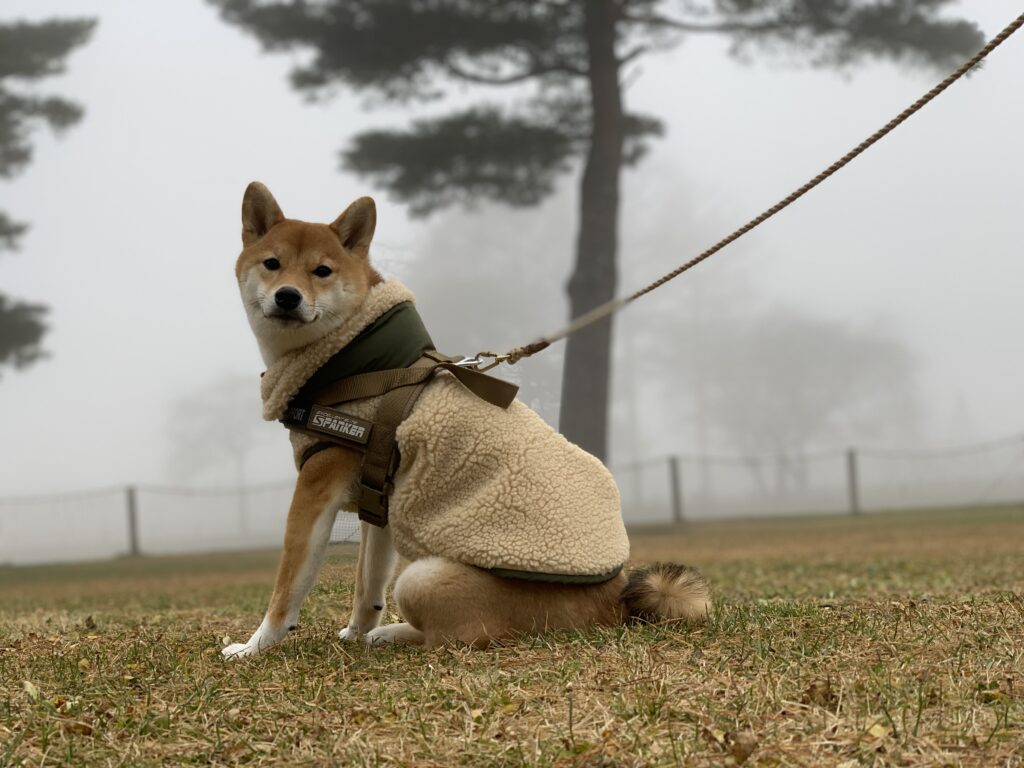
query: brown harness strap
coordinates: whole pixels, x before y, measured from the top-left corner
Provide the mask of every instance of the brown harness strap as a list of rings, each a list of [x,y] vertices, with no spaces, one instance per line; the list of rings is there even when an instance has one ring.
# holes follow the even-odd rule
[[[407,416],[430,379],[425,376],[418,384],[399,386],[385,393],[379,406],[361,467],[359,510],[359,519],[379,527],[385,527],[388,522],[388,499],[393,488],[393,477],[397,471],[400,458],[396,436],[398,426]],[[433,361],[423,357],[406,371],[436,373],[437,368]]]
[[[314,405],[305,412],[301,420],[284,419],[287,427],[323,438],[303,453],[299,468],[315,454],[332,447],[344,447],[364,451],[360,477],[359,519],[380,528],[388,524],[388,500],[400,459],[396,436],[398,427],[409,414],[421,393],[440,369],[449,371],[476,396],[504,409],[513,401],[518,390],[517,386],[456,364],[456,359],[430,350],[408,368],[369,372],[348,377],[317,391],[313,397]],[[311,423],[311,415],[326,410],[349,422],[365,422],[322,407],[383,395],[374,421],[370,426],[368,439],[356,439],[338,433],[337,429],[324,430]]]
[[[505,409],[515,397],[518,387],[473,369],[457,365],[458,358],[449,357],[433,351],[428,351],[410,367],[357,374],[340,380],[317,391],[314,396],[314,402],[331,405],[382,395],[395,389],[428,382],[441,368],[451,373],[468,389],[480,398]]]

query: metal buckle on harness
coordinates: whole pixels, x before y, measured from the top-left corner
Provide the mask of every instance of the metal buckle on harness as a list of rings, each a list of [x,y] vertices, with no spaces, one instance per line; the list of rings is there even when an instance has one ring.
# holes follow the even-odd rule
[[[358,515],[361,520],[378,527],[386,527],[388,522],[388,489],[375,489],[361,482],[361,492],[358,507]]]

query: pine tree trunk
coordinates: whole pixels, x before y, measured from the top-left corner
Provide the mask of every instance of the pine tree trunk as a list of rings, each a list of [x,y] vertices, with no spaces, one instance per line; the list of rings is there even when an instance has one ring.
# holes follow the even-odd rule
[[[613,0],[584,0],[585,35],[588,45],[589,84],[593,109],[591,141],[580,188],[580,228],[577,241],[575,268],[567,286],[571,315],[575,317],[614,297],[617,281],[616,261],[618,230],[619,187],[623,147],[623,120],[618,63],[615,52],[615,33],[617,5]],[[603,460],[606,456],[611,364],[612,323],[610,318],[568,338],[565,356],[560,416],[560,431],[571,441]]]

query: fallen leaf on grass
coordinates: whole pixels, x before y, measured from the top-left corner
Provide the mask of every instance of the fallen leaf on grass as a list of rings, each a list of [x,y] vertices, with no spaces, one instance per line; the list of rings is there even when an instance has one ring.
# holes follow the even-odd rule
[[[86,722],[73,720],[69,720],[61,724],[62,729],[70,733],[81,735],[91,736],[94,731],[93,726]]]
[[[1009,701],[1010,697],[1004,692],[997,690],[988,690],[980,693],[980,700],[986,704],[996,704]]]
[[[23,683],[23,689],[30,699],[35,702],[39,700],[41,694],[37,686],[30,681],[26,680]]]
[[[368,721],[371,721],[375,719],[372,711],[368,708],[361,706],[355,706],[350,709],[350,717],[352,722],[357,726],[361,726]]]
[[[719,746],[724,746],[726,733],[719,729],[714,728],[710,726],[704,726],[701,731],[702,735],[710,742]]]
[[[837,702],[837,698],[832,689],[831,681],[827,679],[816,678],[809,685],[802,697],[802,703],[817,706],[834,711]]]
[[[219,751],[222,758],[228,761],[234,761],[241,756],[249,751],[249,747],[247,743],[243,741],[240,741],[224,747]]]
[[[750,757],[758,745],[758,740],[754,733],[748,730],[735,733],[731,732],[725,735],[728,743],[728,752],[730,756],[734,760],[736,765],[741,765]]]
[[[871,740],[879,740],[885,737],[889,733],[889,729],[879,722],[874,722],[865,732],[865,737]]]

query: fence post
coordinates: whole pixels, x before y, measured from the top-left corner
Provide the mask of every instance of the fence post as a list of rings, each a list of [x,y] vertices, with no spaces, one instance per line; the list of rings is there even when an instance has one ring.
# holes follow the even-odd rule
[[[126,495],[127,531],[128,538],[129,556],[136,557],[140,555],[138,535],[137,496],[137,490],[135,486],[126,486]]]
[[[855,516],[861,514],[859,493],[857,454],[855,448],[851,448],[846,451],[847,479],[850,514]]]
[[[681,475],[678,456],[669,456],[669,466],[671,493],[671,501],[673,520],[674,524],[679,524],[683,522],[683,507]]]

